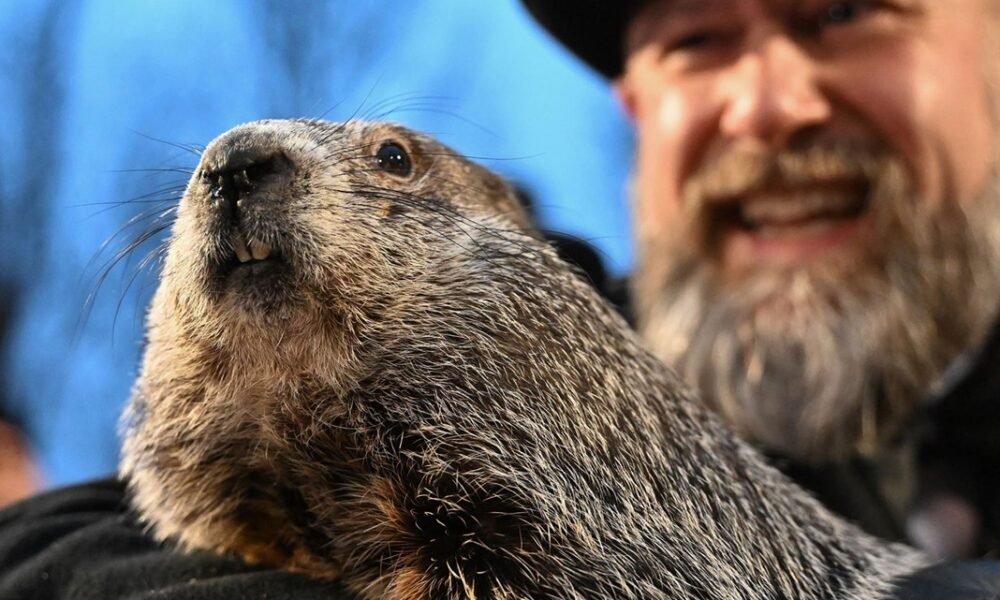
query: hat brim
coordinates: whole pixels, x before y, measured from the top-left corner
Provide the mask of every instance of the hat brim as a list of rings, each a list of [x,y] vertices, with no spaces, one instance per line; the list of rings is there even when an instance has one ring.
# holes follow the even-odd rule
[[[598,72],[610,79],[622,74],[624,61],[624,41],[625,29],[631,16],[645,0],[577,0],[570,2],[563,0],[522,0],[523,4],[534,18],[561,43]]]

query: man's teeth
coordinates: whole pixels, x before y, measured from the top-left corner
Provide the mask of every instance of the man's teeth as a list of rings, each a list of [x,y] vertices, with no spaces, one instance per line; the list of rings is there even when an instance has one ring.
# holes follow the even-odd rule
[[[814,220],[837,219],[857,215],[863,206],[863,196],[857,193],[825,190],[818,190],[810,192],[798,192],[793,195],[779,194],[761,196],[741,203],[741,215],[743,222],[752,227],[759,227],[771,225],[792,225]]]
[[[262,261],[268,258],[271,254],[273,249],[271,245],[255,240],[251,240],[248,246],[243,236],[236,232],[231,239],[233,249],[240,263],[245,263],[254,260]]]

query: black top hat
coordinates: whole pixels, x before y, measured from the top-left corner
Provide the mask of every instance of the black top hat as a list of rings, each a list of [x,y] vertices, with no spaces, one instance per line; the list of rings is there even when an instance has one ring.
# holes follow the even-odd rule
[[[624,45],[624,36],[626,25],[637,9],[648,0],[522,0],[523,4],[539,23],[547,29],[554,37],[597,71],[609,78],[617,77],[623,71]]]

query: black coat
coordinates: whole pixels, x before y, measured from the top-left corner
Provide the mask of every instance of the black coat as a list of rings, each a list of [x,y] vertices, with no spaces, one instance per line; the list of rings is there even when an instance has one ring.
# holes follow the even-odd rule
[[[203,553],[184,554],[155,543],[126,511],[124,486],[119,481],[107,480],[59,490],[45,494],[0,511],[0,598],[7,600],[205,600],[271,599],[332,600],[352,598],[335,586],[311,581],[302,576],[251,567],[234,560]]]
[[[895,460],[895,471],[902,465],[913,471],[902,477],[885,466],[893,457],[887,456],[864,459],[817,468],[798,465],[776,458],[775,464],[803,486],[813,491],[826,505],[839,514],[857,522],[867,530],[887,539],[905,540],[905,519],[927,499],[942,494],[960,497],[978,512],[982,528],[975,555],[984,558],[1000,558],[1000,327],[998,327],[964,376],[907,427],[907,435],[885,453],[908,454],[907,460]],[[911,490],[895,490],[892,481],[909,480],[915,484]]]

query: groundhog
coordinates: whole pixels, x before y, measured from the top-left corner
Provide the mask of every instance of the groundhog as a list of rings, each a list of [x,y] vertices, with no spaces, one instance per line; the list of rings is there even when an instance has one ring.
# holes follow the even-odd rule
[[[891,579],[919,568],[924,559],[913,550],[876,540],[827,512],[721,425],[667,367],[650,354],[622,319],[532,231],[511,190],[499,177],[427,137],[388,123],[296,121],[250,122],[224,134],[208,146],[178,208],[158,289],[151,307],[143,366],[127,413],[123,469],[135,506],[159,538],[341,582],[364,599],[671,599],[878,598],[891,590]]]

